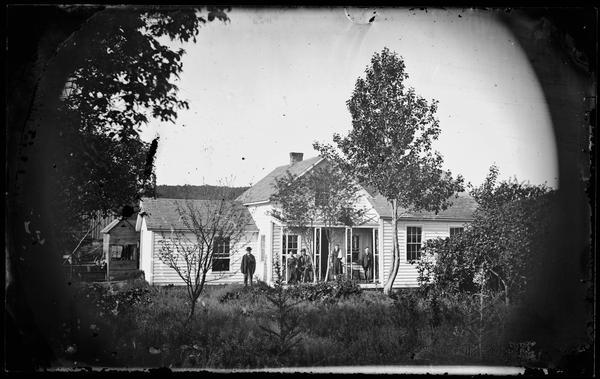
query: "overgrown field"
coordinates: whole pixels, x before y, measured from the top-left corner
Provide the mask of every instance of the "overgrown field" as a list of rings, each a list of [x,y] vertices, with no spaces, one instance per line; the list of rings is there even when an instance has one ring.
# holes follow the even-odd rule
[[[73,320],[63,323],[64,332],[60,341],[53,341],[55,350],[60,356],[59,364],[83,366],[253,368],[258,367],[289,366],[403,364],[472,364],[534,365],[540,361],[533,341],[510,341],[506,339],[503,326],[511,310],[501,301],[488,300],[484,308],[477,298],[442,296],[438,294],[404,290],[390,298],[377,291],[362,291],[352,282],[296,286],[280,292],[261,283],[248,289],[238,285],[209,287],[200,299],[195,316],[188,320],[188,305],[184,288],[172,287],[154,288],[136,280],[119,288],[114,286],[81,284],[74,288]]]

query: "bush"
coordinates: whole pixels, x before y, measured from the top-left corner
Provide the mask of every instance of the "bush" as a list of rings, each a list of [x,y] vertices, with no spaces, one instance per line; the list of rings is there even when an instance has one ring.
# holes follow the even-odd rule
[[[355,280],[354,281],[344,278],[339,278],[335,281],[331,282],[320,282],[316,284],[302,284],[291,286],[288,289],[292,297],[302,300],[311,301],[334,302],[352,296],[361,294],[361,289]]]
[[[135,305],[139,303],[147,303],[151,302],[150,289],[148,285],[141,284],[140,280],[127,283],[119,289],[116,285],[108,285],[96,283],[92,284],[82,283],[80,287],[76,289],[76,295],[78,299],[98,312],[100,316],[113,314],[112,315],[116,316],[121,313],[128,312]]]
[[[273,292],[273,288],[270,287],[265,283],[259,280],[256,285],[249,287],[243,287],[229,290],[223,294],[218,297],[219,302],[223,303],[244,298],[251,301],[256,301],[264,296]]]

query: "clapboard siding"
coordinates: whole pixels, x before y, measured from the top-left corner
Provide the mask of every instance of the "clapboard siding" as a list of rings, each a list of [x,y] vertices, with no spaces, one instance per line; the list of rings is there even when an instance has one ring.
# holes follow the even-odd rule
[[[272,279],[274,282],[277,278],[277,270],[276,263],[280,258],[279,256],[282,248],[281,244],[282,240],[282,227],[278,225],[273,224],[272,241],[271,240],[272,246],[272,253],[271,257],[272,261]],[[278,263],[281,265],[281,262]]]
[[[270,261],[271,263],[272,245],[270,242],[272,238],[271,226],[272,220],[271,212],[273,207],[269,204],[264,204],[262,205],[256,205],[248,206],[248,209],[259,231],[256,244],[257,250],[253,250],[253,253],[256,259],[257,265],[255,276],[261,280],[265,281],[269,280],[268,274],[271,269]],[[261,236],[264,236],[265,241],[264,261],[261,257],[261,250],[260,240]]]
[[[245,252],[245,248],[249,246],[254,250],[257,249],[256,242],[256,233],[247,233],[242,241],[233,245],[230,249],[230,270],[227,272],[214,273],[210,271],[207,275],[206,280],[207,284],[222,284],[243,282],[243,275],[240,271],[241,259]],[[170,284],[177,285],[184,285],[184,282],[176,271],[160,260],[159,254],[164,243],[170,243],[171,239],[169,233],[154,232],[154,237],[152,267],[152,284],[159,285],[166,285]],[[194,237],[188,235],[186,239],[193,240]]]
[[[397,276],[392,287],[414,287],[418,286],[418,273],[416,268],[416,264],[409,263],[406,258],[406,227],[411,226],[422,227],[422,242],[431,239],[449,237],[449,227],[459,227],[464,225],[464,222],[452,221],[407,221],[403,220],[398,223],[398,239],[400,251],[400,262]],[[393,228],[390,220],[383,220],[383,261],[384,283],[389,276],[391,271],[393,259]]]

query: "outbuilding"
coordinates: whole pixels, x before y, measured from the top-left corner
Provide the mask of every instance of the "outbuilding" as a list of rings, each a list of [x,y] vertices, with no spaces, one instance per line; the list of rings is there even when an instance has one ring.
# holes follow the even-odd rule
[[[138,271],[139,265],[139,249],[140,233],[136,231],[135,226],[137,217],[137,213],[128,218],[119,218],[114,220],[104,228],[101,232],[103,236],[103,251],[107,266],[107,279],[112,280],[132,276]]]

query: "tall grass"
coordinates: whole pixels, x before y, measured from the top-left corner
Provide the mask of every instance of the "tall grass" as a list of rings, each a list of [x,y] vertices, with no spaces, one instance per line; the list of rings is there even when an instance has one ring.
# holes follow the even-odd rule
[[[261,283],[251,288],[234,285],[209,287],[198,301],[196,315],[187,323],[187,298],[182,287],[149,287],[136,281],[120,288],[85,286],[79,289],[74,317],[78,322],[67,324],[63,340],[57,343],[65,359],[78,364],[112,366],[245,368],[279,366],[358,365],[387,364],[462,364],[485,363],[516,364],[530,363],[537,358],[534,345],[525,341],[506,341],[501,325],[510,310],[501,302],[491,302],[481,326],[472,320],[479,320],[477,303],[473,298],[435,294],[424,294],[413,291],[402,291],[393,299],[378,292],[362,292],[351,283],[335,283],[317,286],[301,286],[285,289],[296,304],[293,308],[298,344],[288,349],[281,349],[263,328],[276,325],[277,307],[273,307],[274,289]]]

